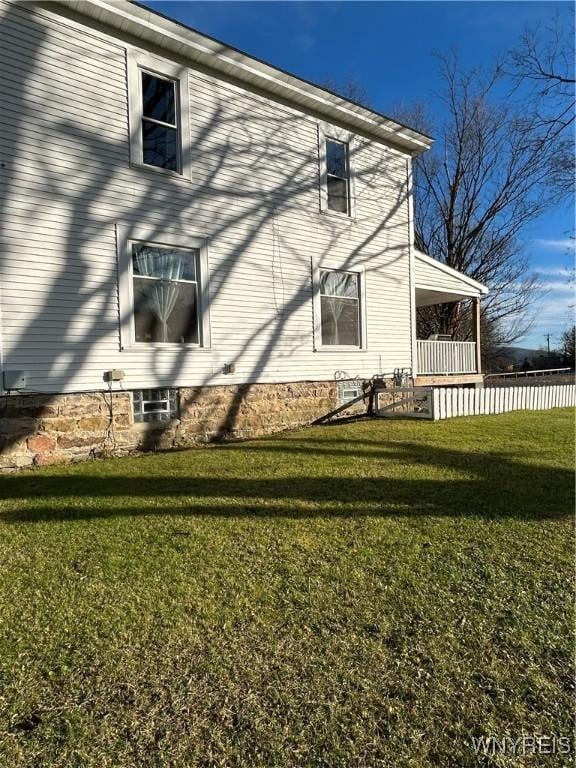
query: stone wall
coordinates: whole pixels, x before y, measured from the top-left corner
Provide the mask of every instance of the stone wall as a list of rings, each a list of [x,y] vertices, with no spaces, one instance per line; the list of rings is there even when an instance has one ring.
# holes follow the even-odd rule
[[[295,383],[213,386],[179,389],[179,418],[166,422],[134,423],[131,393],[119,391],[54,395],[24,395],[6,396],[0,402],[0,469],[11,470],[29,466],[62,463],[100,456],[119,455],[139,450],[172,449],[227,439],[256,437],[304,425],[334,409],[339,405],[336,382],[299,382]]]

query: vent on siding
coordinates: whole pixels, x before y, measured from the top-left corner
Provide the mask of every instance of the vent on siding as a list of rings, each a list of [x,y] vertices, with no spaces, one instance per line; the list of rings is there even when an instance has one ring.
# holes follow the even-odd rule
[[[133,399],[134,421],[139,422],[168,421],[178,418],[178,405],[177,390],[163,389],[147,389],[145,390],[138,390],[133,392]]]

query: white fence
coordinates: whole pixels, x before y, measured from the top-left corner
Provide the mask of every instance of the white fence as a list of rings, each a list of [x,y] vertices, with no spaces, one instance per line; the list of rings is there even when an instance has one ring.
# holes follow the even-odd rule
[[[564,374],[568,374],[573,370],[569,367],[564,367],[562,368],[539,369],[531,370],[513,371],[501,373],[490,373],[485,375],[485,380],[493,379],[514,378],[516,379],[520,377],[528,378]]]
[[[429,340],[417,340],[417,369],[419,374],[457,374],[476,373],[476,342],[437,341]]]
[[[434,388],[432,392],[432,418],[435,420],[461,416],[488,414],[497,414],[517,410],[542,410],[576,405],[576,384],[571,384],[532,387],[528,386],[476,389],[468,388]]]

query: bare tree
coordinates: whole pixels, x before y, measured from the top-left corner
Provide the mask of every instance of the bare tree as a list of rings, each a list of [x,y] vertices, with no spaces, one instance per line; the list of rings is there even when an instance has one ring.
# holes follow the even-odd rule
[[[575,119],[574,110],[576,104],[574,86],[576,82],[574,59],[574,23],[564,25],[557,16],[550,25],[526,29],[519,45],[510,52],[507,67],[509,75],[516,80],[517,85],[528,85],[540,100],[541,118],[543,122],[554,123],[558,131],[573,125]]]
[[[560,351],[565,360],[565,362],[573,368],[575,367],[576,347],[576,325],[573,325],[562,333],[560,341]]]
[[[489,286],[491,290],[483,309],[485,325],[490,327],[490,336],[501,343],[513,341],[526,333],[531,323],[530,310],[543,291],[539,277],[530,273],[528,256],[519,239],[527,225],[562,198],[566,191],[547,187],[558,143],[534,113],[522,114],[503,94],[503,70],[498,65],[488,77],[477,71],[461,73],[456,56],[439,57],[444,88],[441,98],[445,116],[442,123],[431,129],[436,139],[436,147],[417,160],[414,167],[415,221],[417,247],[450,266]],[[464,305],[448,304],[425,309],[420,318],[437,331],[467,338],[469,334],[469,313]],[[428,131],[431,126],[425,123],[421,108],[416,108],[407,118]]]
[[[524,109],[532,113],[533,120],[556,144],[556,159],[551,168],[549,184],[564,190],[565,194],[572,195],[574,191],[574,127],[576,102],[575,95],[575,64],[574,21],[564,24],[557,15],[549,25],[539,25],[524,32],[519,45],[509,53],[505,68],[512,81],[513,91],[521,98]]]
[[[372,108],[371,100],[369,95],[363,85],[359,82],[355,76],[352,75],[341,82],[330,77],[323,80],[320,84],[321,87],[354,103],[367,108]]]

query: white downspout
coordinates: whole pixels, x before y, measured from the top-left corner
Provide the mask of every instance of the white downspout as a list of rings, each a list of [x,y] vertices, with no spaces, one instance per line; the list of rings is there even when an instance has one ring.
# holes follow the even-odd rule
[[[412,157],[406,159],[407,185],[408,223],[409,269],[410,312],[410,320],[411,330],[410,339],[412,376],[414,381],[418,373],[417,366],[416,318],[415,281],[415,258],[414,235],[413,181]]]

